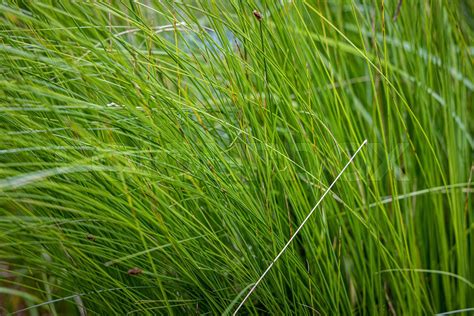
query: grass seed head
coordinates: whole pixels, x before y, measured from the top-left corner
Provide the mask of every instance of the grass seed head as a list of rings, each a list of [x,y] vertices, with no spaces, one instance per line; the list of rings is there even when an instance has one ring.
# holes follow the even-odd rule
[[[143,270],[137,267],[135,267],[130,269],[129,269],[127,273],[129,274],[127,275],[140,275],[143,271]]]
[[[255,11],[254,9],[253,14],[258,21],[260,21],[264,18],[263,17],[262,13],[256,10]]]

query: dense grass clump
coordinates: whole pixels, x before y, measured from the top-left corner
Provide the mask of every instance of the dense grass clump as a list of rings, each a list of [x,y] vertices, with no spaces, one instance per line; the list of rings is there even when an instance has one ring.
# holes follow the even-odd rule
[[[38,315],[213,314],[232,313],[325,192],[362,141],[369,140],[240,310],[240,314],[305,315],[416,315],[474,311],[473,105],[474,75],[474,6],[470,0],[395,1],[238,0],[128,1],[11,1],[0,3],[0,298],[1,314],[12,313]]]

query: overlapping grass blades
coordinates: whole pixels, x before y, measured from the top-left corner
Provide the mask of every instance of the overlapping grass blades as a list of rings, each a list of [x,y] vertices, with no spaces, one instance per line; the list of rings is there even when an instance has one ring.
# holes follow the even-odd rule
[[[230,312],[277,254],[365,137],[368,144],[240,311],[245,314],[375,314],[408,315],[439,313],[473,308],[474,254],[472,185],[473,141],[473,88],[472,5],[467,0],[403,2],[397,15],[398,1],[107,1],[83,2],[34,1],[4,1],[0,6],[0,300],[4,312],[26,311],[32,314],[216,314]],[[258,21],[252,11],[260,11],[263,18]]]

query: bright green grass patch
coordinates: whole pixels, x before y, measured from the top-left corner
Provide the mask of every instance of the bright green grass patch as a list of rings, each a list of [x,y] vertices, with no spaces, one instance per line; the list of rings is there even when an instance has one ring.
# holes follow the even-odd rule
[[[287,1],[140,1],[3,1],[0,7],[0,294],[1,313],[25,309],[32,314],[216,314],[232,312],[288,240],[365,138],[369,141],[241,309],[241,314],[374,314],[405,315],[428,314],[474,308],[474,211],[472,202],[474,53],[474,9],[470,1]],[[263,15],[261,21],[252,13],[255,9]]]

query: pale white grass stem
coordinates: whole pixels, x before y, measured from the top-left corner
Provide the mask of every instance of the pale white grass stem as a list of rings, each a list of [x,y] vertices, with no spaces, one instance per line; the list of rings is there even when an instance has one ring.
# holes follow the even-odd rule
[[[311,210],[303,221],[285,245],[263,273],[255,283],[248,293],[236,309],[233,314],[235,316],[262,280],[282,254],[283,254],[296,236],[311,216],[318,207],[325,197],[331,190],[332,188],[344,172],[352,162],[356,156],[363,147],[367,142],[367,138],[360,146],[352,156],[334,180]]]

